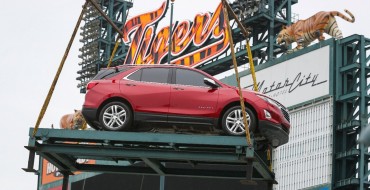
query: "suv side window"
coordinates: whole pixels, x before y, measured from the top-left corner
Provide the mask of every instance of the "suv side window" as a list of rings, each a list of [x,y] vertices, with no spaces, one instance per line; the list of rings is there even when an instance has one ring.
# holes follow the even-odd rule
[[[128,76],[127,79],[133,80],[136,81],[140,81],[141,77],[142,70],[140,70],[142,69],[138,70]]]
[[[141,81],[149,82],[162,83],[168,83],[169,68],[144,68],[143,70],[142,68]]]
[[[191,70],[185,69],[176,69],[176,84],[186,85],[197,86],[208,87],[204,82],[204,78],[208,78],[202,74]]]

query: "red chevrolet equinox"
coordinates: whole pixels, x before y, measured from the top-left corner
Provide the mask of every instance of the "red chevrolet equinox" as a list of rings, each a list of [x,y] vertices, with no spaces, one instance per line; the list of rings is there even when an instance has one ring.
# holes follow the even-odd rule
[[[222,131],[229,135],[245,135],[245,131],[240,104],[239,96],[236,88],[222,83],[206,73],[199,70],[183,66],[173,65],[125,65],[101,70],[88,85],[82,112],[89,125],[97,130],[120,131],[136,130],[142,124],[156,124],[175,127],[180,126],[187,126],[193,129],[210,128],[216,131]],[[286,108],[278,102],[262,94],[247,90],[242,91],[246,107],[246,113],[250,131],[256,136],[266,139],[275,147],[287,143],[290,126],[288,113]]]

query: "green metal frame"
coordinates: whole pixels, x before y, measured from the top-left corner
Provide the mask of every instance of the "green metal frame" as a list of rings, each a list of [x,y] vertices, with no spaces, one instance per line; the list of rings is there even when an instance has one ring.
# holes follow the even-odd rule
[[[92,5],[89,5],[84,17],[85,25],[81,27],[81,35],[82,39],[80,40],[84,45],[80,50],[81,54],[79,56],[82,60],[79,64],[82,68],[77,72],[80,76],[75,79],[80,81],[78,87],[83,93],[85,90],[86,84],[95,76],[100,69],[107,67],[108,63],[116,41],[118,34],[113,28],[95,9]],[[132,0],[98,0],[98,2],[104,12],[114,23],[119,28],[123,28],[124,25],[127,19],[129,9],[133,7],[133,3]],[[119,65],[123,62],[127,52],[128,47],[123,43],[121,43],[118,48],[115,56],[112,62],[112,66]]]
[[[117,132],[98,131],[90,130],[84,131],[49,129],[39,129],[34,137],[32,137],[33,128],[31,128],[29,134],[30,138],[27,148],[30,152],[28,166],[25,170],[29,172],[37,172],[33,167],[36,153],[46,159],[57,167],[61,173],[67,176],[72,175],[74,171],[113,173],[121,173],[155,175],[172,176],[184,176],[214,178],[226,178],[252,180],[250,181],[261,180],[266,181],[271,184],[276,183],[274,179],[274,173],[270,171],[262,159],[254,149],[254,148],[247,145],[245,137],[199,135],[169,134],[151,133]],[[218,170],[216,166],[211,169],[205,169],[201,167],[208,165],[222,165],[237,166],[238,170]],[[76,159],[83,159],[96,160],[96,164],[80,164],[76,163]],[[193,166],[190,169],[182,166],[187,165]],[[179,167],[173,167],[174,162]],[[172,167],[166,167],[172,164]]]
[[[283,25],[290,25],[292,21],[291,18],[291,6],[299,1],[297,0],[265,0],[260,2],[267,4],[267,6],[259,10],[258,14],[241,22],[247,27],[251,27],[252,31],[250,38],[252,52],[255,65],[259,65],[273,60],[277,55],[282,53],[280,46],[275,43],[277,34],[279,33]],[[216,75],[229,70],[233,64],[232,63],[230,52],[227,52],[211,61],[196,67],[197,68],[206,72],[212,75]],[[245,44],[245,40],[239,28],[236,27],[236,22],[232,20],[230,25],[233,29],[233,38],[235,45],[238,65],[248,64],[248,57]]]
[[[370,87],[370,39],[364,37],[359,35],[355,35],[336,41],[336,51],[335,84],[334,122],[333,141],[334,146],[333,155],[333,166],[332,189],[342,189],[361,190],[370,188],[369,176],[370,172],[368,167],[370,155],[367,147],[357,142],[359,133],[368,125],[370,116],[368,107],[370,99],[369,93]]]
[[[294,53],[282,56],[265,64],[256,66],[256,71],[258,71],[309,52],[324,46],[330,45],[330,67],[332,72],[330,74],[330,92],[334,99],[333,108],[333,154],[332,189],[354,190],[356,189],[360,190],[370,188],[370,183],[368,179],[370,177],[369,164],[370,154],[367,147],[358,144],[357,140],[360,132],[366,127],[369,122],[370,115],[368,107],[370,102],[370,39],[360,35],[352,35],[352,36],[339,40],[330,39],[313,45]],[[222,79],[222,81],[231,85],[236,85],[235,75]],[[240,73],[241,77],[248,75],[251,71],[247,70]]]

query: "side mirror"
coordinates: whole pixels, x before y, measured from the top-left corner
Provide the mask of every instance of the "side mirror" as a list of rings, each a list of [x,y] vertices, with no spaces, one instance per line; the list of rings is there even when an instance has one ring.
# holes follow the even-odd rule
[[[220,86],[212,79],[208,78],[204,78],[204,83],[209,86],[213,89],[217,88]]]

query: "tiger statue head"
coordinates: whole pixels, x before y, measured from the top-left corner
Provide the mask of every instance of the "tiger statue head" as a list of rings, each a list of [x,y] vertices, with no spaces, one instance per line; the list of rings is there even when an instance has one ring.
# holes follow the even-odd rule
[[[280,45],[285,45],[283,46],[287,47],[295,41],[297,41],[294,38],[294,34],[292,32],[291,27],[287,27],[284,25],[283,24],[282,29],[277,36],[276,42]]]
[[[82,114],[81,110],[74,110],[74,113],[72,114],[67,114],[63,116],[62,117],[60,121],[60,128],[63,129],[70,129],[75,130],[82,129],[82,130],[86,129],[86,122]]]

